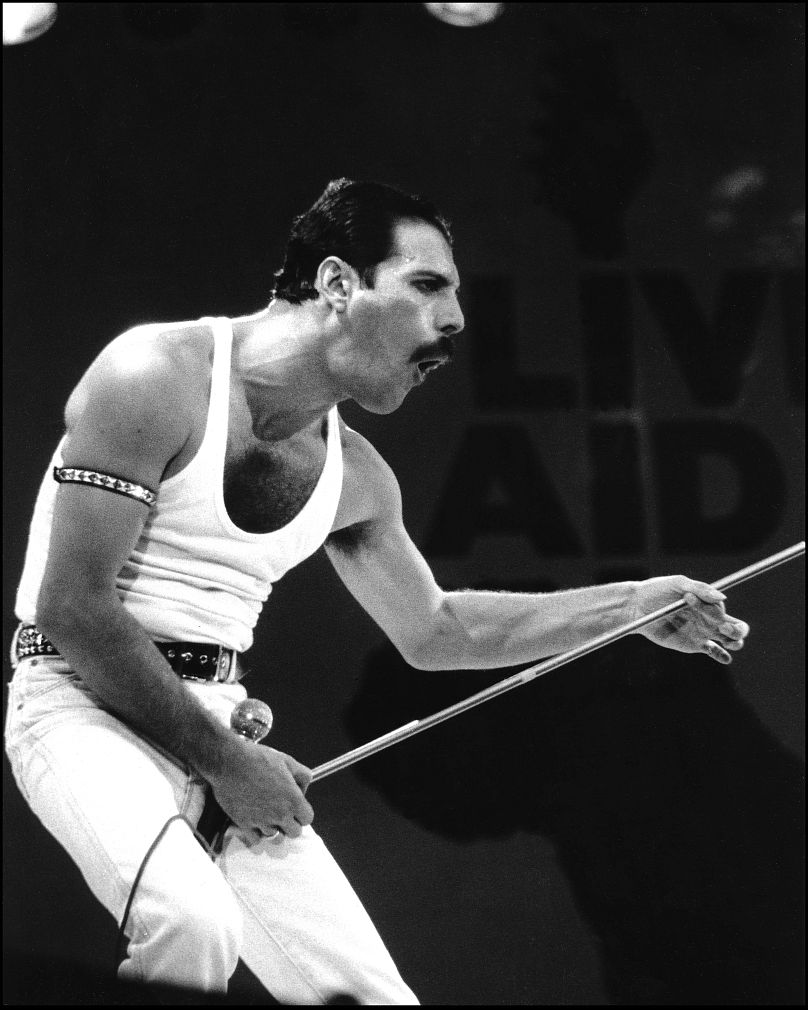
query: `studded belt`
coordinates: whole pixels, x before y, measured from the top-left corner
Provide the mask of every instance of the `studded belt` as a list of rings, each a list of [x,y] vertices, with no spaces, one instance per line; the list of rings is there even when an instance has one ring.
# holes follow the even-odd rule
[[[212,643],[155,641],[155,645],[165,658],[175,673],[183,679],[201,682],[235,683],[243,677],[247,671],[243,655],[234,650]],[[34,625],[22,624],[17,628],[12,644],[12,658],[18,662],[23,659],[40,656],[59,657],[59,651]]]

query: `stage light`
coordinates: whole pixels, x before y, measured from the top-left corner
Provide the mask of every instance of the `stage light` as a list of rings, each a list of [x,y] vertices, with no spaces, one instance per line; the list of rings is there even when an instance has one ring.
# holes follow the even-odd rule
[[[712,197],[730,203],[736,203],[755,194],[763,189],[768,181],[765,171],[756,165],[744,165],[724,175],[713,188]]]
[[[3,45],[9,45],[18,44],[36,39],[47,31],[55,21],[57,14],[57,3],[3,3]]]
[[[428,3],[424,5],[429,12],[438,19],[455,26],[466,27],[478,26],[492,22],[502,14],[505,4],[501,3]]]

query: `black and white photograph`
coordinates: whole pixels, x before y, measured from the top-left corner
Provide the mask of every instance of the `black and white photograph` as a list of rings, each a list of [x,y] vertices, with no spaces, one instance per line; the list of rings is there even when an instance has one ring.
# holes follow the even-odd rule
[[[3,459],[4,518],[3,1005],[134,1005],[784,1006],[805,1004],[804,3],[122,3],[3,3]]]

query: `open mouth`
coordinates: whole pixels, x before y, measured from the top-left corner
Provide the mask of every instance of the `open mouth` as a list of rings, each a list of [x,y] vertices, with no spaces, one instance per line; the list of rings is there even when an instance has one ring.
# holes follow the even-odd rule
[[[428,359],[418,362],[417,366],[420,374],[422,377],[426,375],[430,372],[440,367],[448,359],[442,358],[436,358],[434,359]]]
[[[423,380],[429,373],[452,360],[454,355],[454,345],[451,338],[444,336],[430,346],[422,347],[420,353],[412,356],[416,367],[419,381]]]

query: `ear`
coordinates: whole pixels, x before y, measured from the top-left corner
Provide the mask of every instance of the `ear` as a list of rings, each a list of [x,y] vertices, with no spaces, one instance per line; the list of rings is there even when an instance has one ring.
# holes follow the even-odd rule
[[[317,272],[316,285],[319,291],[338,313],[344,312],[353,293],[359,286],[359,278],[355,270],[343,260],[335,256],[328,256],[320,265]]]

